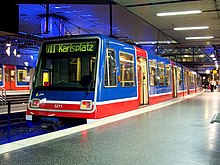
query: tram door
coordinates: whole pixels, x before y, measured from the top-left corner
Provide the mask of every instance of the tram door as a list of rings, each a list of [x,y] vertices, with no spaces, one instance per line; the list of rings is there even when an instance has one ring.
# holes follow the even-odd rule
[[[177,97],[177,68],[175,67],[173,67],[173,96],[174,98]]]
[[[187,77],[187,93],[190,94],[190,74],[187,70],[187,75],[186,73]]]
[[[193,75],[194,80],[195,92],[197,92],[197,76],[195,75]]]
[[[16,89],[15,74],[15,66],[9,65],[4,65],[5,82],[5,87],[3,87],[7,90],[12,90]]]
[[[139,105],[144,105],[148,104],[148,83],[147,79],[148,81],[147,75],[148,77],[147,72],[147,60],[144,58],[138,58],[138,85],[139,101]]]

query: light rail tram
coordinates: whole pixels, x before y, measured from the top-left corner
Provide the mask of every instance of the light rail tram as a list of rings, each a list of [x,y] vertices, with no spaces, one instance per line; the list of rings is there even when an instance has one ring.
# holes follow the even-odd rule
[[[31,89],[29,101],[26,113],[26,120],[33,120],[42,118],[57,119],[61,120],[66,119],[81,119],[86,121],[86,119],[98,119],[137,109],[146,105],[150,105],[170,100],[176,97],[180,97],[198,92],[202,90],[201,76],[195,72],[190,70],[182,65],[148,52],[136,46],[99,34],[89,34],[87,35],[82,35],[48,38],[43,41],[39,53],[39,58],[36,66]]]

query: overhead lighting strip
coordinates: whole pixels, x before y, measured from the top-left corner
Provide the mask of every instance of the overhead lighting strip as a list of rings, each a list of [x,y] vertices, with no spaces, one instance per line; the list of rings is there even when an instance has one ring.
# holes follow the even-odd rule
[[[213,36],[202,36],[200,37],[185,37],[186,40],[201,39],[211,39],[215,37]]]
[[[190,11],[184,11],[174,12],[170,12],[158,13],[155,15],[160,16],[168,16],[179,15],[194,14],[198,14],[202,12],[201,10],[192,10]]]
[[[172,40],[171,41],[167,40],[168,41],[138,41],[134,43],[139,44],[144,44],[142,45],[152,44],[158,44],[156,43],[161,44],[171,44],[178,43],[176,41]]]
[[[179,30],[194,30],[207,29],[210,27],[208,26],[196,26],[194,27],[177,27],[173,29],[178,31]]]

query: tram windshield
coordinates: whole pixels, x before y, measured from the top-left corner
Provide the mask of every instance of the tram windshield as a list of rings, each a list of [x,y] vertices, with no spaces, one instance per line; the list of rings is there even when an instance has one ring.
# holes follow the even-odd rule
[[[93,39],[88,41],[82,40],[84,41],[75,40],[77,41],[67,41],[60,43],[53,42],[43,44],[39,60],[35,77],[35,84],[33,85],[35,89],[52,90],[94,90],[96,70],[98,49],[98,41]]]

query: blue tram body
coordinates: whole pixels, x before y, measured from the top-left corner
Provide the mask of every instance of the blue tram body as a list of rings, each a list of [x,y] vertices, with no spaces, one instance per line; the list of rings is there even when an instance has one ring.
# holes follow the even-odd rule
[[[119,53],[121,52],[125,52],[129,55],[133,55],[133,58],[136,59],[136,56],[134,47],[126,43],[118,42],[117,40],[109,38],[106,38],[102,36],[103,44],[103,48],[100,52],[100,58],[98,66],[99,64],[99,72],[98,79],[99,77],[98,83],[99,81],[97,89],[100,89],[100,92],[97,92],[97,101],[101,103],[101,102],[106,101],[111,101],[115,100],[124,99],[135,97],[137,97],[137,92],[136,77],[134,76],[134,80],[130,85],[128,81],[126,87],[122,87],[119,83],[120,83],[117,78],[116,81],[117,81],[115,85],[116,86],[109,87],[105,87],[104,81],[105,73],[105,67],[104,69],[105,63],[105,56],[108,52],[106,51],[110,50],[114,50],[115,51],[116,61],[116,67],[114,72],[116,72],[116,75],[120,75],[120,61],[119,57],[120,57]],[[133,62],[134,67],[136,66],[136,62],[134,59],[134,64]],[[136,69],[134,69],[134,75],[136,74]]]
[[[3,85],[3,80],[4,82],[3,77],[4,77],[3,74],[3,66],[4,65],[0,64],[0,87],[4,86]]]
[[[36,72],[32,88],[29,106],[27,112],[34,115],[41,115],[46,113],[51,114],[56,112],[57,116],[91,118],[100,118],[118,113],[120,105],[127,104],[128,111],[138,106],[137,95],[137,80],[135,76],[136,74],[136,56],[135,49],[133,46],[102,35],[88,35],[65,39],[51,40],[43,42],[40,52],[39,61],[36,68]],[[71,42],[75,43],[75,47],[81,45],[93,45],[94,49],[92,52],[87,51],[76,52],[80,50],[71,50],[73,46]],[[87,79],[90,74],[92,78],[90,87],[83,87],[81,83],[83,78],[86,77],[84,81],[90,81]],[[114,110],[108,111],[106,109],[111,108],[114,103]],[[60,68],[67,65],[65,72]],[[49,65],[47,69],[46,65],[48,61]],[[74,74],[72,78],[70,74]]]
[[[166,73],[167,74],[168,73],[166,69],[168,68],[164,68],[161,73],[163,75],[160,75],[159,70],[159,66],[158,66],[160,62],[163,65],[171,65],[171,62],[167,59],[161,57],[155,54],[149,53],[148,54],[148,60],[151,61],[149,60],[153,60],[155,61],[157,65],[156,66],[157,70],[156,68],[156,75],[157,75],[156,79],[156,83],[154,85],[150,85],[149,95],[164,94],[170,93],[171,95],[172,89],[172,82],[171,77],[170,75],[169,78],[171,79],[167,80],[169,79],[164,79],[164,82],[160,82],[160,79],[164,78],[162,77],[167,77]],[[167,83],[170,82],[171,82],[171,83]]]
[[[183,74],[186,73],[186,67],[185,67],[182,65],[178,63],[175,63],[175,70],[174,72],[176,73],[173,73],[177,75],[175,75],[176,79],[176,83],[175,81],[176,84],[177,96],[184,96],[184,94],[187,88],[186,89],[187,83],[187,77]]]
[[[169,100],[175,97],[180,97],[179,91],[183,93],[184,85],[177,83],[177,79],[185,82],[183,70],[175,63],[154,54],[150,54],[146,51],[137,47],[100,34],[89,35],[69,36],[45,39],[42,44],[39,54],[39,58],[36,69],[34,74],[30,97],[26,114],[26,119],[31,120],[35,117],[81,118],[88,119],[97,119],[137,109],[143,105],[149,105]],[[180,69],[174,69],[179,67]]]

